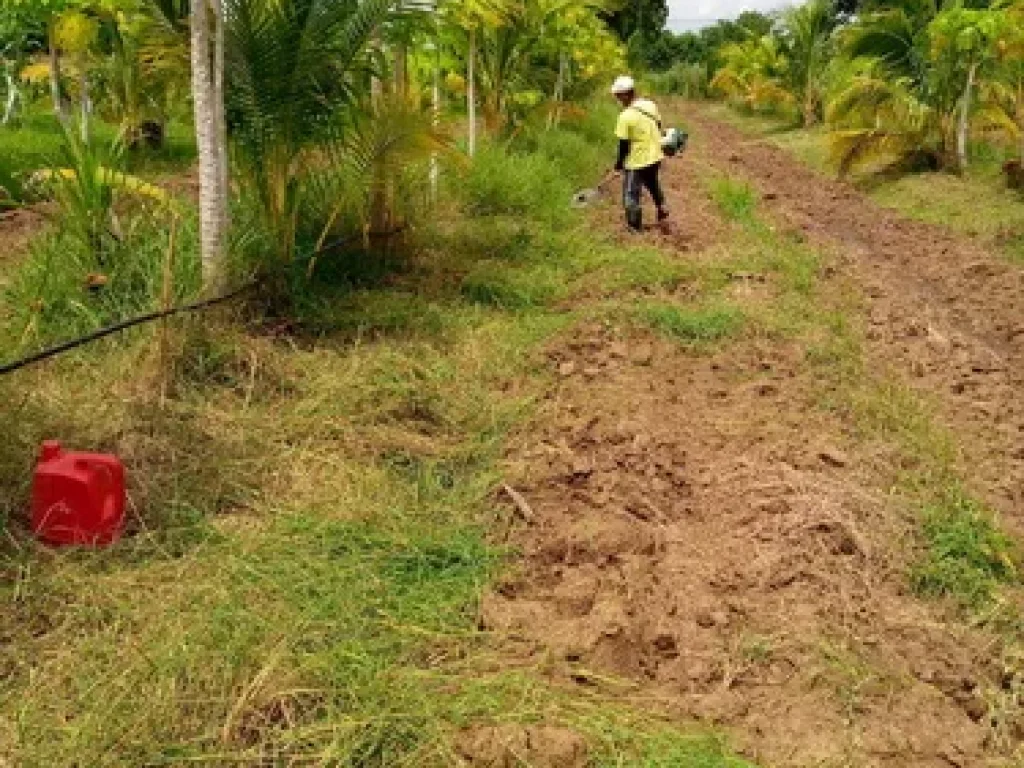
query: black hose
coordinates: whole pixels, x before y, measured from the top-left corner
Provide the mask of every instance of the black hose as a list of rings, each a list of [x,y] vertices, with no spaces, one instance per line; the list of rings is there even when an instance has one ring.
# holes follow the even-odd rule
[[[40,362],[89,343],[135,326],[183,313],[201,310],[233,299],[258,285],[260,281],[255,280],[223,295],[179,306],[134,317],[97,330],[86,335],[48,348],[21,359],[0,365],[0,377],[30,365]],[[356,235],[351,235],[321,246],[313,256],[323,253],[365,236],[361,233]],[[378,233],[369,233],[369,237],[379,237],[390,238],[404,231],[408,225],[403,225],[389,231]]]
[[[257,285],[259,281],[254,281],[223,295],[134,317],[99,329],[86,335],[48,348],[16,361],[0,365],[0,376],[8,374],[30,365],[53,357],[78,347],[132,327],[179,314],[201,310],[234,299]]]

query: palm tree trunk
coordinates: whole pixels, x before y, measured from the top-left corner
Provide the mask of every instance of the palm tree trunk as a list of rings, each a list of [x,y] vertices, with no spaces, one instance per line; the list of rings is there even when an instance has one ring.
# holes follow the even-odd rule
[[[1017,106],[1017,124],[1019,132],[1019,145],[1018,149],[1021,166],[1024,169],[1024,77],[1021,77],[1018,81]]]
[[[554,90],[553,98],[555,103],[553,108],[549,114],[548,125],[549,128],[560,123],[561,105],[564,99],[564,93],[567,65],[565,51],[559,52],[559,67]]]
[[[201,253],[204,289],[208,292],[215,292],[224,278],[225,249],[222,212],[226,202],[222,185],[221,149],[219,145],[219,126],[216,81],[213,59],[211,55],[210,20],[212,7],[209,0],[192,0],[191,25],[191,56],[192,84],[199,165],[200,198],[199,203]]]
[[[472,27],[469,32],[468,68],[467,75],[467,104],[469,127],[468,149],[470,157],[475,156],[477,132],[476,107],[475,69],[476,47],[476,30]]]
[[[439,127],[441,106],[441,76],[440,53],[440,41],[435,35],[434,50],[434,60],[432,68],[432,89],[431,96],[432,124],[435,130]],[[438,155],[435,150],[430,156],[430,185],[432,198],[436,201],[438,194],[440,172]]]
[[[8,71],[5,75],[8,91],[4,114],[2,120],[0,120],[0,125],[8,125],[13,118],[17,101],[20,99],[20,93],[16,81]]]
[[[80,98],[80,130],[82,142],[87,145],[90,140],[90,116],[92,110],[89,81],[85,68],[84,62],[80,62],[81,71],[79,80]]]
[[[396,47],[395,52],[395,89],[399,100],[403,102],[408,99],[409,91],[408,64],[408,47],[404,42],[400,42]]]
[[[218,217],[218,239],[226,250],[230,224],[229,148],[227,136],[225,100],[225,19],[222,0],[210,0],[216,25],[214,37],[214,92],[217,138],[219,194]]]
[[[962,99],[957,132],[957,151],[958,171],[963,172],[967,166],[967,150],[972,92],[978,65],[974,63],[969,69],[967,81]]]
[[[60,122],[66,123],[67,119],[60,87],[61,73],[59,51],[51,44],[49,55],[50,70],[49,74],[51,95],[54,113]]]
[[[817,108],[814,91],[810,83],[808,83],[805,89],[803,104],[803,127],[812,127],[817,121]]]

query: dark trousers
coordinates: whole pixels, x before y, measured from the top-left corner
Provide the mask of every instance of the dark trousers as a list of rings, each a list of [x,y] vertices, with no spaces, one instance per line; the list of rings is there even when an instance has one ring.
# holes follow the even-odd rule
[[[661,162],[638,169],[625,171],[623,175],[623,200],[626,216],[627,224],[631,229],[640,230],[642,226],[642,211],[641,202],[643,188],[647,189],[659,211],[664,207],[665,197],[660,185],[659,176]]]

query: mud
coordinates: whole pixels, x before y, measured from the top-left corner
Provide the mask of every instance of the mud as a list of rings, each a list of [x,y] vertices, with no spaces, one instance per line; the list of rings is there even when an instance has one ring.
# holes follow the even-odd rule
[[[837,415],[816,406],[818,386],[794,343],[756,337],[735,342],[714,353],[696,354],[637,330],[592,323],[578,328],[549,351],[555,381],[532,430],[510,450],[508,477],[530,509],[511,537],[521,551],[520,565],[482,604],[481,623],[567,685],[622,687],[689,722],[695,719],[725,730],[742,753],[764,766],[978,767],[992,765],[1007,746],[995,744],[991,695],[1002,683],[990,636],[909,593],[906,569],[912,559],[916,513],[893,498],[879,478],[878,460]],[[867,297],[868,360],[877,369],[889,368],[938,402],[941,416],[962,439],[970,485],[1020,523],[1024,412],[1019,402],[1024,346],[1022,275],[972,243],[885,212],[851,188],[820,178],[784,154],[697,114],[689,160],[666,169],[677,234],[645,236],[685,257],[720,240],[725,232],[696,180],[684,177],[701,164],[749,179],[761,190],[768,215],[829,251],[836,278],[855,280]]]

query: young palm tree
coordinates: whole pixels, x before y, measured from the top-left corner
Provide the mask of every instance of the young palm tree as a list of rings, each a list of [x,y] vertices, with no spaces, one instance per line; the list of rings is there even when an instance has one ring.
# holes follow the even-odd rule
[[[736,102],[751,110],[774,110],[791,106],[794,100],[793,95],[783,84],[790,65],[777,38],[770,35],[752,37],[742,42],[728,44],[721,49],[720,54],[723,64],[710,83],[711,87]]]
[[[972,99],[979,75],[985,73],[993,59],[990,52],[995,37],[999,11],[968,11],[956,6],[944,10],[928,3],[908,2],[893,9],[865,16],[847,30],[844,36],[848,56],[861,62],[861,73],[847,80],[834,95],[829,107],[829,120],[833,125],[832,148],[842,171],[871,159],[887,158],[902,163],[924,159],[930,166],[962,169],[966,164],[967,135],[972,119]]]
[[[279,250],[281,262],[288,265],[295,257],[300,214],[314,178],[341,152],[364,120],[368,81],[377,73],[369,46],[376,32],[395,12],[397,0],[224,0],[227,25],[227,101],[232,118],[232,133],[242,179],[257,199],[264,226]]]
[[[821,80],[829,60],[831,36],[837,24],[837,17],[833,0],[811,0],[804,5],[791,7],[781,15],[781,33],[785,44],[788,63],[788,81],[801,106],[803,126],[810,126],[818,121],[821,107],[822,93]]]
[[[467,44],[466,55],[466,99],[468,123],[468,151],[471,157],[475,154],[478,130],[477,107],[477,80],[478,44],[481,32],[500,23],[505,13],[509,10],[510,4],[507,0],[440,0],[438,11],[445,23],[450,28],[465,31]]]

